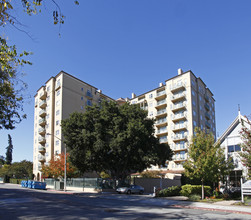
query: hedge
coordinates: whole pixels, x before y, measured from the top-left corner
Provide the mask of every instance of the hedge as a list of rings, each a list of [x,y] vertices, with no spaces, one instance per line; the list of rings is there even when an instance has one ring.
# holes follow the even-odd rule
[[[186,184],[188,185],[184,185],[180,188],[182,188],[180,192],[181,195],[189,197],[191,195],[198,194],[196,195],[201,195],[202,191],[202,186],[200,185],[194,185]],[[209,186],[204,186],[204,192],[205,196],[210,196],[211,192],[211,187]]]
[[[21,181],[24,180],[28,180],[26,179],[16,179],[10,178],[9,181],[9,183],[16,184],[21,184]]]
[[[181,188],[180,186],[171,186],[173,187],[169,187],[165,189],[160,190],[157,194],[157,197],[163,197],[174,196],[178,196],[180,192]]]

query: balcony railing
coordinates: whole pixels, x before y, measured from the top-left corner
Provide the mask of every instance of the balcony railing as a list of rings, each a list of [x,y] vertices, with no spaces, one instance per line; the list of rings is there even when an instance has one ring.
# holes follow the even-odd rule
[[[164,99],[165,100],[161,100],[157,102],[157,106],[162,106],[160,105],[166,104],[166,100]]]
[[[40,118],[39,121],[39,125],[44,126],[46,124],[46,120],[44,118]]]
[[[86,97],[87,95],[90,99],[91,98],[93,97],[92,93],[87,91],[86,93]]]
[[[176,141],[183,140],[187,139],[187,135],[176,135],[172,137],[173,141]]]
[[[40,91],[39,98],[43,100],[46,99],[47,92],[44,90],[41,92]]]
[[[186,114],[184,112],[183,114],[179,114],[175,115],[177,114],[173,115],[172,116],[172,120],[175,121],[179,120],[184,119],[186,118]]]
[[[207,111],[205,114],[205,117],[210,120],[210,115]]]
[[[43,109],[39,111],[39,115],[40,117],[44,117],[46,114],[46,110]]]
[[[38,147],[38,151],[40,152],[44,152],[45,151],[45,147],[41,145]]]
[[[181,82],[181,83],[174,84],[171,88],[172,93],[173,92],[183,88],[185,88],[185,84]]]
[[[167,110],[166,109],[162,109],[162,110],[157,111],[157,115],[161,115],[167,113]]]
[[[164,138],[160,138],[159,141],[161,143],[166,143],[168,140],[166,137]]]
[[[172,111],[176,111],[180,109],[186,108],[186,104],[185,103],[181,103],[179,104],[173,105],[172,107]]]
[[[45,100],[39,102],[39,107],[41,108],[45,108],[47,105]]]
[[[162,118],[164,119],[160,119],[156,121],[157,126],[158,124],[162,124],[168,121],[167,120],[166,118]]]
[[[175,161],[180,161],[187,160],[187,156],[185,155],[183,156],[174,156],[173,159]]]
[[[40,154],[39,156],[38,154],[38,160],[41,161],[45,161],[45,156],[44,156]]]
[[[210,108],[208,104],[206,102],[205,105],[204,105],[207,110],[210,110]]]
[[[38,142],[41,143],[45,143],[46,139],[44,137],[40,136],[39,135]]]
[[[160,134],[167,133],[167,128],[163,129],[161,129],[157,131],[157,134]]]
[[[211,128],[211,124],[210,123],[206,121],[205,124],[207,128]]]
[[[181,93],[171,96],[171,101],[174,101],[172,102],[176,101],[186,98],[186,94],[184,93]]]
[[[157,92],[155,98],[157,100],[161,99],[166,97],[166,92],[164,89],[163,91]]]
[[[177,125],[174,125],[172,128],[173,131],[175,131],[187,129],[187,125],[185,124],[181,124]]]
[[[45,128],[41,127],[38,129],[38,133],[41,134],[45,134],[46,131]]]

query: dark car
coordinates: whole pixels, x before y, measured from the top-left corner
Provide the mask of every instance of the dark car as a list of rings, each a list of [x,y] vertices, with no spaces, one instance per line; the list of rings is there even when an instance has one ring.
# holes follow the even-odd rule
[[[120,187],[116,189],[116,192],[121,193],[129,194],[133,193],[137,193],[142,194],[144,193],[144,188],[138,185],[129,185],[131,186]]]

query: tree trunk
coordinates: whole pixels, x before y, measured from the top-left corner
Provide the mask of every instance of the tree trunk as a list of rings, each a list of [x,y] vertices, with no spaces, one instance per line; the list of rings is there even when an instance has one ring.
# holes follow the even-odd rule
[[[204,198],[204,181],[202,179],[202,201]]]

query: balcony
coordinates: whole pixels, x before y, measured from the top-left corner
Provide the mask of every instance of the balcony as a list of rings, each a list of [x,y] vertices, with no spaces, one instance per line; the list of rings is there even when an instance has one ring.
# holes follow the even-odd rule
[[[205,116],[209,121],[210,119],[210,115],[207,111],[205,114]]]
[[[186,94],[184,93],[181,93],[171,96],[171,101],[174,102],[180,101],[186,99]]]
[[[167,106],[167,104],[166,99],[161,99],[163,100],[158,101],[156,106],[154,107],[157,108],[162,108]]]
[[[44,162],[45,160],[45,156],[44,156],[40,154],[39,156],[38,154],[38,159],[40,162]]]
[[[158,127],[159,126],[167,125],[167,119],[166,118],[162,118],[158,120],[157,120],[155,125]]]
[[[183,130],[187,130],[187,125],[185,124],[181,124],[179,125],[174,125],[172,128],[173,132],[175,132]]]
[[[161,143],[167,143],[168,141],[169,140],[165,137],[166,138],[160,138],[159,141]]]
[[[159,92],[158,91],[155,98],[156,100],[160,100],[166,98],[166,92],[167,91],[163,90]]]
[[[46,131],[45,128],[41,127],[38,129],[38,133],[41,135],[45,135]]]
[[[172,121],[175,122],[181,120],[186,120],[187,115],[184,113],[182,114],[172,115]]]
[[[35,107],[37,107],[38,103],[37,99],[35,102]]]
[[[43,109],[39,111],[39,116],[41,117],[45,117],[46,115],[46,111],[47,110]]]
[[[187,156],[175,156],[173,159],[174,162],[179,162],[187,160]]]
[[[45,137],[39,136],[38,141],[40,144],[45,144],[46,140]]]
[[[183,83],[179,83],[174,85],[171,87],[171,92],[173,92],[173,93],[178,91],[182,89],[185,89],[185,84]]]
[[[39,119],[39,125],[41,126],[45,126],[46,122],[47,121],[43,118]]]
[[[167,114],[167,110],[165,109],[161,109],[157,111],[157,113],[156,117],[166,116]]]
[[[41,170],[42,169],[42,165],[38,165],[38,170]]]
[[[39,145],[38,150],[40,153],[44,153],[45,151],[45,147],[41,145]]]
[[[207,103],[208,101],[209,103],[209,96],[205,95],[204,97]]]
[[[86,94],[87,97],[88,95],[88,98],[92,99],[93,97],[92,93],[89,91],[87,91]]]
[[[166,129],[162,129],[158,130],[156,135],[158,136],[167,135],[168,132],[167,127]]]
[[[39,102],[39,107],[43,109],[47,106],[47,104],[45,100]]]
[[[211,124],[207,121],[206,120],[205,125],[206,127],[210,129],[211,128]]]
[[[41,100],[45,100],[47,95],[47,93],[44,89],[41,93],[40,91],[39,97]]]
[[[210,109],[209,105],[207,103],[206,102],[205,105],[204,105],[207,111],[211,110]]]
[[[177,147],[176,147],[172,150],[176,152],[183,151],[187,151],[188,150],[186,146],[179,146]]]
[[[172,138],[174,142],[179,141],[185,140],[184,141],[187,139],[187,135],[175,135],[177,136],[173,136]]]
[[[61,88],[61,83],[59,82],[57,82],[55,89],[56,91]]]
[[[173,113],[174,112],[184,109],[186,109],[186,104],[185,103],[181,103],[179,104],[173,105],[172,108]]]

